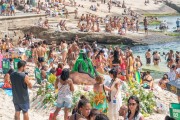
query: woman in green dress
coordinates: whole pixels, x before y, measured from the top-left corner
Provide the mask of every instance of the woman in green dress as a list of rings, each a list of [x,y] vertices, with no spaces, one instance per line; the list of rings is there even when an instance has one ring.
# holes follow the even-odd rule
[[[96,82],[93,87],[94,95],[93,104],[93,108],[95,108],[99,110],[99,111],[103,113],[107,113],[108,108],[108,104],[106,99],[106,95],[105,91],[110,91],[110,88],[109,88],[103,84],[103,82],[104,78],[102,76],[98,76],[95,78]]]

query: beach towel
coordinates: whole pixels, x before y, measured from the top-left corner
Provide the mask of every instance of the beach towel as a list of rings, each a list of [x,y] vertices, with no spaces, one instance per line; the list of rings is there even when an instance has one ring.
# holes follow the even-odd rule
[[[4,89],[6,95],[7,94],[8,96],[12,96],[12,89]]]
[[[135,74],[136,81],[140,84],[141,84],[141,79],[140,72],[136,71]]]

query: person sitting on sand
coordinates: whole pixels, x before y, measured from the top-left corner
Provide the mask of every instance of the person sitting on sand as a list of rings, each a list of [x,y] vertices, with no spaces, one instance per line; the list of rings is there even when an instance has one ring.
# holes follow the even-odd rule
[[[14,71],[12,68],[5,74],[4,79],[4,86],[3,84],[2,88],[7,89],[8,88],[12,88],[10,78],[11,73],[15,72]]]
[[[83,23],[80,28],[80,31],[83,32],[85,31],[85,24]]]
[[[49,29],[49,25],[48,20],[45,20],[43,24],[43,28],[45,28]]]
[[[60,26],[62,31],[66,30],[67,32],[68,30],[66,26],[66,20],[61,20],[58,25]]]
[[[42,80],[48,79],[47,78],[46,74],[48,71],[48,66],[47,65],[43,65],[41,69],[41,74]]]
[[[90,8],[90,10],[95,11],[97,11],[97,9],[96,5],[91,5]]]
[[[118,32],[120,35],[125,35],[125,29],[123,28],[121,29],[119,29]]]
[[[80,20],[83,21],[85,20],[85,17],[83,13]]]
[[[146,88],[153,90],[154,85],[154,81],[152,77],[153,76],[151,76],[149,71],[147,71],[145,77],[143,79],[143,84],[145,85],[145,89]]]
[[[107,24],[105,30],[107,32],[111,33],[112,30],[110,24]]]
[[[38,22],[37,23],[38,26],[41,27],[43,26],[43,23],[42,18],[39,18]]]
[[[162,79],[160,80],[158,84],[162,89],[166,89],[166,84],[170,81],[168,79],[168,75],[166,74],[164,74]]]
[[[50,70],[50,74],[48,78],[48,82],[49,82],[54,85],[57,78],[56,75],[56,70],[57,69],[53,68]]]

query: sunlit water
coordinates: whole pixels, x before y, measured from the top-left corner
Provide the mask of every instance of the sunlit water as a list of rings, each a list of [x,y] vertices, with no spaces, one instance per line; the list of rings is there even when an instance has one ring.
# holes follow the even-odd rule
[[[134,56],[135,57],[139,55],[140,56],[143,63],[143,67],[142,68],[151,70],[155,71],[153,70],[161,72],[165,73],[163,72],[168,72],[169,70],[168,66],[167,68],[167,63],[165,59],[165,56],[163,56],[163,52],[167,53],[168,52],[172,49],[174,52],[175,53],[176,51],[180,51],[180,41],[176,42],[171,42],[151,45],[141,46],[135,46],[131,48],[133,50]],[[154,51],[156,51],[160,52],[161,56],[161,61],[159,65],[158,66],[154,66],[153,63],[152,59],[151,61],[151,65],[147,66],[146,63],[145,54],[148,49],[151,49],[151,54]],[[154,76],[159,77],[161,77],[159,76],[163,74],[157,75],[159,74],[155,73],[156,75]]]
[[[165,20],[167,23],[168,27],[167,31],[173,31],[177,29],[176,26],[176,22],[177,18],[180,18],[180,14],[179,16],[170,16],[158,17],[158,20],[163,21]],[[150,25],[148,26],[149,30],[159,30],[159,25]],[[143,29],[143,25],[141,25],[140,28]]]

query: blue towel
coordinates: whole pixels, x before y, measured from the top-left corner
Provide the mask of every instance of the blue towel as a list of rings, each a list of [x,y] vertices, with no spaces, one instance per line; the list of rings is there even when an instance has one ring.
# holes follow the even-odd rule
[[[4,89],[5,93],[9,96],[12,96],[12,89]]]
[[[8,96],[12,96],[12,88],[6,88],[8,89],[3,89],[6,95],[7,94]],[[0,82],[0,87],[1,89],[4,84],[3,82]]]

